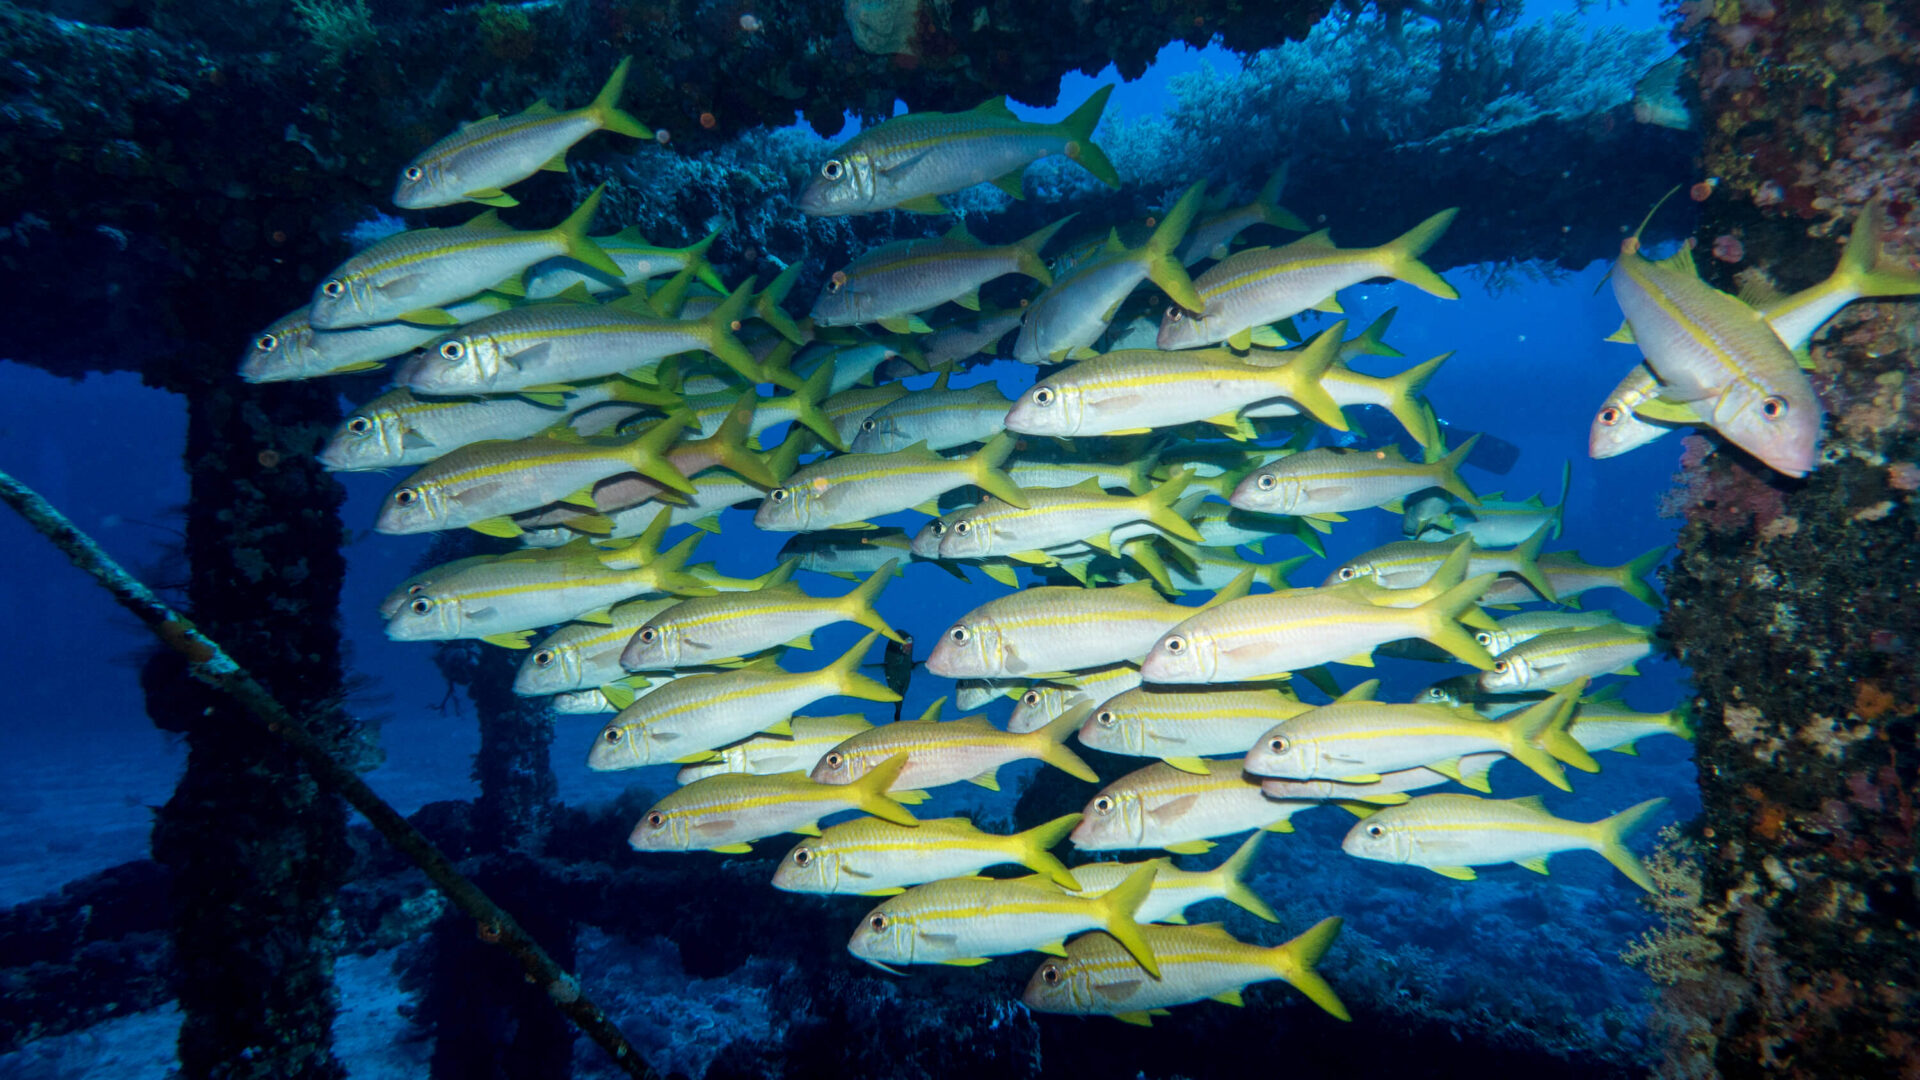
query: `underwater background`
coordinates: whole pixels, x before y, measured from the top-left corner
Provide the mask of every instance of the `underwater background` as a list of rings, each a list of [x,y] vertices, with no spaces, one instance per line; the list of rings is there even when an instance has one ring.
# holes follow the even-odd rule
[[[1848,223],[1881,206],[1885,260],[1911,259],[1920,158],[1912,16],[1893,3],[1276,3],[1257,10],[1219,4],[656,4],[76,3],[0,4],[5,74],[0,264],[14,315],[0,341],[0,467],[34,487],[230,650],[547,948],[660,1076],[967,1075],[982,1069],[1212,1077],[1266,1066],[1313,1076],[1400,1069],[1422,1074],[1914,1076],[1915,770],[1916,503],[1913,302],[1853,303],[1814,338],[1815,383],[1831,420],[1817,471],[1786,478],[1710,434],[1675,434],[1628,455],[1590,459],[1588,429],[1631,358],[1606,274],[1622,240],[1675,184],[1643,237],[1661,255],[1693,237],[1706,280],[1732,294],[1749,267],[1791,292],[1829,273]],[[1658,650],[1617,683],[1634,710],[1686,709],[1698,741],[1651,736],[1560,791],[1511,762],[1491,774],[1499,798],[1541,795],[1554,815],[1589,822],[1658,796],[1669,800],[1634,842],[1661,888],[1650,896],[1592,854],[1557,856],[1547,877],[1504,865],[1464,882],[1343,854],[1350,813],[1316,808],[1260,843],[1246,879],[1279,922],[1210,899],[1188,916],[1267,946],[1344,918],[1320,970],[1353,1016],[1343,1024],[1285,985],[1255,985],[1240,1008],[1202,1000],[1138,1027],[1022,1005],[1035,953],[887,975],[848,954],[847,936],[878,899],[776,892],[767,882],[794,837],[769,837],[747,854],[633,852],[627,833],[675,785],[673,765],[597,773],[584,765],[606,715],[558,715],[510,690],[520,656],[487,645],[387,641],[377,605],[409,573],[482,548],[372,530],[403,475],[325,474],[312,458],[342,416],[382,391],[391,371],[249,386],[233,373],[245,344],[351,253],[413,224],[454,225],[478,208],[398,212],[388,186],[407,159],[466,119],[586,101],[624,55],[635,64],[625,108],[655,129],[653,146],[599,133],[516,190],[515,225],[551,224],[604,183],[596,235],[631,226],[664,247],[719,233],[707,255],[727,285],[799,264],[791,318],[857,256],[889,240],[940,234],[949,219],[904,213],[808,218],[796,198],[828,149],[892,115],[968,108],[1003,92],[1020,120],[1056,123],[1101,85],[1119,82],[1096,137],[1124,181],[1112,191],[1060,156],[1031,167],[1021,202],[981,185],[948,198],[974,233],[1003,244],[1077,211],[1076,236],[1159,216],[1193,180],[1237,206],[1289,162],[1282,203],[1343,247],[1385,243],[1439,208],[1463,208],[1424,260],[1459,289],[1458,301],[1376,279],[1340,291],[1344,314],[1302,313],[1302,336],[1391,314],[1379,375],[1453,350],[1426,391],[1451,446],[1482,432],[1496,441],[1462,472],[1474,490],[1557,503],[1571,462],[1558,549],[1609,568],[1669,544],[1657,610],[1609,590],[1583,603],[1660,630]],[[16,630],[1,657],[1,1076],[611,1076],[623,1073],[406,861],[212,694],[26,524],[4,517],[0,603]],[[1099,788],[1025,760],[1001,769],[998,791],[952,785],[912,811],[1009,833],[1082,808]],[[888,585],[875,607],[926,656],[946,627],[1007,589],[921,562]],[[744,579],[773,569],[787,536],[754,528],[752,508],[724,511],[697,558]],[[1315,586],[1343,560],[1403,538],[1399,514],[1357,510],[1290,579]],[[1342,689],[1376,675],[1394,703],[1465,667],[1383,656],[1376,670],[1333,666]],[[1036,377],[1000,348],[951,376],[1019,397]],[[843,623],[781,661],[795,671],[831,663],[866,633]],[[1336,446],[1393,443],[1395,419],[1368,407]],[[900,703],[909,718],[957,688],[922,667]],[[1253,565],[1310,552],[1285,534],[1240,555]],[[801,710],[892,719],[892,704],[842,701]],[[1105,784],[1144,762],[1082,750]],[[838,596],[852,584],[802,569],[806,592]],[[1207,869],[1242,841],[1237,835],[1179,865]],[[985,291],[1002,303],[1039,290],[1010,277]],[[913,532],[928,519],[909,510],[877,521]],[[1004,727],[1011,699],[976,708]],[[1252,244],[1297,236],[1256,225]]]

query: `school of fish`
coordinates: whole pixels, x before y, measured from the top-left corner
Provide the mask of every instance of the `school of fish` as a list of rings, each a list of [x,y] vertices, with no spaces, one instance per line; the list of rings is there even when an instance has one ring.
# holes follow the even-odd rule
[[[645,139],[648,129],[619,109],[624,62],[588,107],[486,118],[438,142],[401,170],[398,207],[489,206],[465,224],[400,232],[353,255],[251,343],[240,375],[261,383],[388,367],[393,388],[352,411],[319,452],[330,470],[402,472],[373,525],[382,534],[477,530],[490,550],[413,574],[382,602],[391,639],[479,639],[518,651],[516,690],[570,713],[611,713],[586,755],[596,771],[676,764],[679,786],[641,815],[628,838],[636,852],[740,852],[781,834],[799,834],[770,883],[778,890],[871,897],[848,942],[853,956],[887,970],[1043,952],[1023,997],[1035,1009],[1137,1022],[1204,998],[1238,1005],[1249,984],[1279,979],[1342,1020],[1348,1010],[1316,968],[1342,925],[1334,915],[1271,947],[1184,920],[1190,906],[1217,898],[1277,922],[1247,878],[1261,839],[1306,812],[1355,814],[1343,852],[1464,880],[1509,863],[1543,874],[1556,853],[1595,852],[1644,889],[1654,885],[1627,841],[1666,801],[1657,798],[1593,822],[1556,817],[1536,798],[1490,798],[1495,782],[1529,771],[1560,791],[1645,737],[1692,736],[1683,712],[1635,713],[1612,681],[1661,648],[1652,630],[1581,602],[1609,588],[1658,607],[1648,577],[1664,550],[1605,567],[1558,548],[1565,506],[1477,493],[1462,476],[1478,437],[1450,445],[1424,393],[1446,355],[1381,375],[1389,319],[1299,334],[1294,316],[1341,311],[1340,290],[1388,277],[1445,300],[1459,294],[1421,259],[1455,217],[1443,209],[1378,247],[1340,247],[1279,205],[1284,170],[1244,205],[1195,183],[1149,222],[1096,228],[1070,217],[997,245],[957,225],[879,247],[829,273],[805,318],[787,309],[798,264],[768,282],[725,283],[704,258],[712,236],[684,248],[654,248],[632,230],[590,236],[601,191],[552,228],[510,228],[491,209],[517,205],[507,189],[542,169],[565,171],[568,148],[599,130]],[[1686,252],[1655,263],[1628,240],[1611,281],[1641,359],[1593,421],[1593,456],[1621,453],[1683,424],[1705,424],[1771,467],[1797,477],[1816,467],[1821,405],[1795,357],[1824,319],[1855,297],[1920,292],[1910,271],[1881,264],[1874,208],[1857,221],[1833,279],[1796,297],[1728,296],[1700,281]],[[866,129],[818,163],[798,202],[810,216],[946,211],[940,197],[988,181],[1019,197],[1027,165],[1059,154],[1113,188],[1122,181],[1093,138],[1110,87],[1057,123],[1021,122],[1000,99],[959,114],[911,113]],[[874,604],[894,576],[976,572],[1008,590],[943,627],[923,662],[964,714],[1012,698],[1010,722],[896,713],[913,644]],[[968,781],[997,792],[1000,768],[1029,758],[1089,786],[1085,809],[1010,835],[913,813],[931,788]],[[1340,560],[1317,586],[1288,578],[1351,514],[1395,513],[1406,539]],[[696,559],[703,538],[745,524],[791,536],[776,567],[740,579]],[[1368,669],[1378,654],[1468,666],[1406,702],[1382,700]],[[785,653],[840,622],[869,631],[849,652],[814,670],[790,670]],[[992,379],[961,386],[970,364],[1002,356],[1036,366],[1032,385],[1009,399]],[[1072,748],[1074,742],[1142,766],[1102,777]],[[1368,438],[1355,424],[1366,407],[1391,418],[1393,438]],[[1175,865],[1244,834],[1229,856],[1206,869]],[[1027,299],[990,307],[981,296],[1018,278]],[[886,683],[865,674],[882,639],[889,641]],[[835,596],[798,572],[853,581]],[[883,712],[832,713],[844,701],[878,704]],[[1270,557],[1285,537],[1305,553]]]

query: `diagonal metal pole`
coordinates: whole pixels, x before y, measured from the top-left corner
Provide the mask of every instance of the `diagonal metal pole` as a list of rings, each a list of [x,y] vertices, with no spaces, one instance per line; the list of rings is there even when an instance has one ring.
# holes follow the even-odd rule
[[[293,748],[319,783],[351,804],[396,848],[409,858],[455,906],[474,919],[481,939],[501,945],[520,962],[529,981],[544,987],[553,1002],[627,1074],[642,1080],[661,1080],[602,1010],[586,996],[577,979],[560,965],[503,909],[460,872],[438,848],[368,786],[358,774],[337,760],[252,674],[129,573],[40,494],[0,470],[0,497],[168,645],[186,658],[193,676],[236,699],[267,729]]]

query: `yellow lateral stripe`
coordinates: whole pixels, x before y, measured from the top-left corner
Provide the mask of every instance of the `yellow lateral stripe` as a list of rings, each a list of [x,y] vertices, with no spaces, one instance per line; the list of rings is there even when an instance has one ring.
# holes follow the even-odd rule
[[[1282,261],[1269,266],[1240,269],[1222,278],[1219,283],[1199,291],[1202,298],[1209,301],[1240,289],[1258,285],[1285,274],[1321,269],[1356,267],[1371,269],[1369,257],[1377,256],[1377,249],[1339,249],[1323,255],[1288,256]]]
[[[442,164],[463,153],[486,148],[504,140],[544,126],[559,126],[588,119],[584,109],[531,115],[524,112],[475,123],[456,135],[472,134],[466,140],[451,143],[447,148],[421,160],[426,163]],[[483,130],[474,132],[475,127]]]
[[[364,280],[382,275],[389,271],[513,244],[524,243],[552,248],[555,244],[548,231],[516,231],[496,233],[480,231],[468,238],[415,250],[399,251],[387,257],[369,262],[354,269],[350,276]]]

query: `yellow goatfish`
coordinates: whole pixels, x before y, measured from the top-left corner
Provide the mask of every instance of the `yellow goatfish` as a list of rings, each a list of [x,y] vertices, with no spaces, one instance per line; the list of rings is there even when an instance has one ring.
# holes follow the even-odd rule
[[[1163,349],[1185,349],[1224,341],[1239,350],[1252,345],[1252,330],[1316,307],[1338,312],[1337,291],[1375,277],[1395,277],[1440,298],[1458,299],[1458,292],[1418,258],[1442,236],[1458,209],[1449,209],[1433,215],[1399,238],[1377,248],[1336,249],[1325,230],[1281,247],[1250,248],[1232,255],[1209,269],[1194,282],[1205,308],[1194,313],[1175,305],[1168,308],[1160,327],[1156,345]]]
[[[860,810],[910,828],[919,824],[898,798],[885,793],[905,762],[905,754],[896,760],[884,763],[851,785],[822,785],[794,772],[768,776],[739,774],[715,776],[696,781],[667,794],[644,815],[631,832],[628,842],[637,851],[674,851],[707,850],[728,853],[747,853],[752,842],[788,831],[818,836],[820,818],[844,810]],[[916,793],[908,801],[924,798]]]
[[[702,597],[699,604],[683,603],[658,614],[636,631],[622,653],[621,662],[627,670],[663,670],[739,659],[782,644],[811,649],[811,632],[844,621],[868,627],[895,641],[902,640],[873,607],[873,602],[891,579],[894,563],[888,562],[847,595],[821,599],[806,594],[796,585],[788,583],[754,591]]]
[[[1157,847],[1178,854],[1201,854],[1217,845],[1210,839],[1256,829],[1274,832],[1292,832],[1291,815],[1322,804],[1317,801],[1278,800],[1265,797],[1258,778],[1246,775],[1239,760],[1208,760],[1206,774],[1196,775],[1163,763],[1152,764],[1108,784],[1085,808],[1082,821],[1070,837],[1077,849],[1094,851]]]
[[[874,725],[859,713],[829,716],[795,716],[789,722],[790,732],[786,735],[759,735],[716,751],[714,760],[685,766],[676,774],[676,782],[682,785],[710,776],[735,773],[769,775],[791,772],[808,773],[823,753],[854,735]]]
[[[1164,865],[1156,875],[1152,891],[1136,913],[1137,922],[1185,924],[1185,909],[1197,903],[1215,899],[1223,899],[1269,922],[1280,921],[1267,904],[1247,884],[1244,879],[1265,832],[1255,830],[1234,853],[1212,870],[1194,871]],[[1099,896],[1117,886],[1144,864],[1117,862],[1096,862],[1080,865],[1072,873],[1078,880],[1078,891],[1084,895]],[[1077,821],[1081,815],[1070,815]]]
[[[1097,783],[1099,778],[1064,742],[1079,728],[1085,707],[1069,713],[1038,730],[1025,734],[1008,734],[980,715],[942,723],[935,720],[944,698],[935,702],[919,720],[890,723],[857,734],[821,757],[810,775],[821,783],[842,784],[855,781],[879,763],[904,753],[909,761],[895,783],[901,790],[926,789],[965,780],[998,792],[997,769],[1013,761],[1035,758],[1089,783]]]
[[[1156,871],[1167,863],[1162,860],[1143,865],[1119,886],[1094,899],[1066,892],[1044,875],[1015,879],[955,878],[918,886],[880,904],[862,920],[848,945],[854,956],[889,971],[892,965],[935,963],[971,966],[987,962],[989,957],[1033,950],[1063,954],[1065,938],[1089,929],[1104,929],[1120,941],[1147,972],[1157,974],[1157,965],[1134,914],[1149,894]]]
[[[1044,961],[1029,982],[1021,1000],[1037,1011],[1083,1015],[1107,1015],[1134,1025],[1151,1026],[1151,1016],[1164,1014],[1169,1007],[1209,999],[1232,1005],[1243,1005],[1242,990],[1252,983],[1278,979],[1293,985],[1336,1019],[1351,1020],[1348,1010],[1315,968],[1342,926],[1342,919],[1331,916],[1285,944],[1269,948],[1237,941],[1219,924],[1179,927],[1146,926],[1144,936],[1161,968],[1158,977],[1143,969],[1117,940],[1103,933],[1088,934],[1068,944],[1064,958]]]
[[[791,892],[883,896],[900,894],[909,886],[975,874],[989,866],[1020,864],[1066,888],[1077,889],[1082,883],[1050,852],[1081,818],[1076,812],[1010,836],[984,833],[965,818],[924,820],[912,829],[870,816],[826,828],[820,837],[801,841],[781,861],[772,882],[775,888]]]
[[[1489,722],[1469,707],[1448,708],[1422,704],[1390,704],[1371,700],[1378,681],[1368,681],[1333,703],[1281,722],[1252,746],[1244,761],[1245,770],[1256,776],[1303,780],[1324,779],[1375,784],[1384,774],[1424,766],[1449,775],[1458,775],[1457,759],[1470,754],[1501,750],[1563,790],[1571,790],[1560,761],[1591,772],[1600,768],[1567,730],[1585,681],[1581,680],[1499,722]]]
[[[863,658],[880,634],[872,631],[835,663],[814,671],[792,673],[781,669],[773,656],[731,671],[687,676],[637,700],[620,712],[596,737],[586,763],[594,771],[620,770],[655,764],[712,760],[716,749],[760,731],[788,735],[793,712],[825,697],[841,696],[880,702],[899,701],[899,695],[858,672]]]
[[[415,157],[403,168],[392,198],[397,208],[424,209],[467,201],[502,207],[518,205],[503,189],[544,170],[567,172],[566,153],[572,146],[595,131],[606,130],[638,139],[652,139],[654,133],[618,106],[632,59],[624,57],[595,99],[585,108],[560,113],[539,100],[522,112],[505,118],[496,115],[465,125]]]
[[[1497,801],[1464,794],[1435,794],[1369,814],[1349,831],[1341,846],[1348,854],[1377,861],[1420,866],[1456,880],[1474,880],[1477,875],[1471,867],[1510,862],[1545,875],[1550,854],[1584,849],[1601,855],[1649,894],[1657,891],[1649,872],[1623,841],[1667,802],[1665,798],[1654,798],[1595,823],[1569,821],[1550,814],[1538,796]]]

